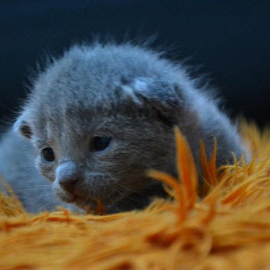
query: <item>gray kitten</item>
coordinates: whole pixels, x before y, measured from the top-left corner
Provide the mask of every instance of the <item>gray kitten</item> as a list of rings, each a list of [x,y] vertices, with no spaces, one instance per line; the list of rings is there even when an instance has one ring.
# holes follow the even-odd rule
[[[188,140],[199,169],[200,140],[204,141],[209,156],[213,148],[213,136],[217,137],[218,145],[217,165],[220,165],[232,160],[232,151],[239,158],[244,150],[236,128],[218,108],[215,100],[199,89],[194,81],[190,79],[183,67],[164,59],[162,55],[146,48],[129,44],[118,45],[112,44],[95,44],[91,46],[74,46],[59,59],[53,61],[36,79],[23,109],[12,130],[3,137],[0,146],[0,170],[4,177],[11,185],[28,210],[33,212],[52,208],[62,202],[74,204],[80,208],[84,208],[95,205],[95,199],[100,199],[107,212],[116,212],[145,207],[153,196],[165,196],[160,183],[146,177],[146,171],[151,168],[176,175],[175,162],[175,147],[173,126],[177,125]],[[53,184],[51,193],[51,185],[43,179],[48,179]],[[23,140],[17,134],[21,135],[28,140]]]

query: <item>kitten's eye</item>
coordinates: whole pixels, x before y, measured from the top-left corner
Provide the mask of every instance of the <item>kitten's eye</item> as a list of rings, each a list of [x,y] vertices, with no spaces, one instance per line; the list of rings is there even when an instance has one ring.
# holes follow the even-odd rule
[[[54,152],[52,148],[43,148],[41,152],[42,158],[45,162],[52,162],[56,159],[55,158]]]
[[[92,143],[92,147],[93,151],[100,151],[104,150],[109,146],[111,141],[111,137],[102,137],[96,136],[95,138],[94,136]]]

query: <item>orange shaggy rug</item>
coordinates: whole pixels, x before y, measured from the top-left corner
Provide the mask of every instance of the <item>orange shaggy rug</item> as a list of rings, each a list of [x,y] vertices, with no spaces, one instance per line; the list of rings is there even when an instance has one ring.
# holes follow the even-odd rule
[[[242,124],[242,130],[243,138],[251,150],[253,157],[250,163],[246,164],[243,157],[232,165],[216,168],[215,163],[215,148],[211,159],[207,160],[202,143],[201,148],[201,160],[203,167],[205,182],[200,191],[203,199],[199,198],[197,191],[197,174],[189,148],[185,140],[176,128],[176,136],[177,154],[176,161],[180,180],[175,179],[165,173],[154,171],[149,172],[150,176],[164,182],[167,191],[175,200],[156,200],[147,210],[111,215],[79,215],[60,208],[58,212],[33,215],[25,212],[11,190],[9,197],[4,194],[0,195],[0,269],[85,269],[94,270],[101,269],[120,270],[150,269],[155,270],[194,269],[199,270],[270,269],[270,134],[268,130],[260,131],[252,124]],[[102,212],[101,204],[97,211]]]

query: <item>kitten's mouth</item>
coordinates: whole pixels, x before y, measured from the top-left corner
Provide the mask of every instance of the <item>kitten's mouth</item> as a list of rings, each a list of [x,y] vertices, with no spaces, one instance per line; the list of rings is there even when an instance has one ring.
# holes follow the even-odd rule
[[[88,212],[95,212],[97,208],[103,207],[103,204],[101,200],[92,198],[91,197],[81,196],[66,192],[57,192],[57,196],[61,201],[74,204],[80,208],[87,211]]]
[[[98,204],[98,200],[92,199],[93,198],[82,197],[76,196],[74,201],[73,203],[80,208],[85,209],[83,210],[89,211],[91,212],[97,208]]]
[[[100,209],[104,210],[107,213],[115,213],[125,211],[130,211],[136,209],[141,209],[146,207],[151,201],[155,197],[166,197],[167,193],[159,183],[154,183],[148,187],[140,192],[135,192],[130,194],[126,194],[122,193],[120,197],[119,194],[116,190],[108,195],[106,196],[98,196],[95,198],[89,194],[85,196],[73,193],[70,193],[59,188],[54,189],[55,193],[59,199],[65,202],[73,204],[89,213],[100,213]]]
[[[67,203],[73,203],[82,208],[86,207],[88,205],[92,206],[91,205],[93,204],[94,200],[88,197],[76,195],[71,193],[66,192],[62,192],[57,194],[60,200],[61,200]]]

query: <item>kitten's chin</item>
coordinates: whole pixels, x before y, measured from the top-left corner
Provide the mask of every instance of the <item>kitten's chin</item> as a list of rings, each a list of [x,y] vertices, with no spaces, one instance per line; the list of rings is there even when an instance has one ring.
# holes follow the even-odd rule
[[[94,212],[98,207],[99,202],[101,203],[102,207],[106,213],[110,213],[109,209],[111,209],[115,204],[118,200],[116,199],[112,201],[109,201],[108,198],[101,198],[93,199],[92,197],[86,196],[80,196],[76,194],[70,193],[62,189],[59,185],[55,184],[53,186],[53,192],[56,197],[63,202],[72,204],[82,209],[87,211]],[[113,198],[116,196],[111,196],[109,197]]]
[[[92,197],[88,196],[80,196],[76,194],[70,193],[62,189],[57,183],[53,183],[53,193],[62,201],[67,203],[71,203],[76,206],[88,212],[93,213],[99,208],[99,202],[100,202],[105,213],[110,214],[129,211],[142,209],[148,206],[151,202],[153,198],[160,197],[167,197],[167,194],[160,183],[154,183],[153,184],[144,189],[139,192],[129,193],[121,193],[121,196],[119,196],[119,192],[116,191],[111,193],[110,196],[97,196],[97,199],[93,199]]]
[[[73,203],[78,207],[87,211],[94,212],[96,210],[97,206],[98,206],[97,201],[94,200],[90,198],[76,196],[75,201]]]
[[[100,199],[94,199],[85,197],[81,197],[77,196],[76,197],[73,203],[74,204],[78,207],[84,210],[89,211],[92,213],[98,210],[102,209],[106,214],[110,214],[118,212],[122,212],[118,208],[115,212],[115,210],[112,211],[113,208],[114,210],[116,203],[117,205],[118,200],[113,201],[109,201],[105,199],[104,200]]]
[[[62,191],[55,194],[59,200],[60,199],[63,202],[67,203],[72,204],[81,209],[86,211],[95,212],[95,209],[96,211],[98,205],[96,200],[94,200],[90,198],[77,196],[69,193],[65,192]]]

